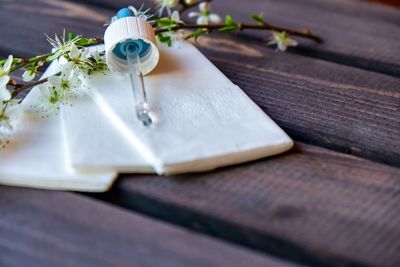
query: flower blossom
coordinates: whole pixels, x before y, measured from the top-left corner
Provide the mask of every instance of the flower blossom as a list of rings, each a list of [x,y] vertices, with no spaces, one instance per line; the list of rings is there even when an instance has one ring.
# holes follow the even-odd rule
[[[179,4],[179,0],[154,0],[155,3],[158,4],[158,13],[160,17],[166,9],[167,12],[169,17],[171,14],[171,9],[175,7]]]
[[[281,51],[286,51],[288,47],[292,46],[293,47],[297,46],[298,44],[296,40],[289,38],[289,34],[287,32],[283,31],[284,32],[279,32],[273,31],[272,34],[273,34],[272,38],[268,43],[268,45],[277,45],[277,49]]]
[[[197,17],[197,19],[196,23],[201,25],[204,24],[217,24],[221,22],[221,17],[218,15],[210,12],[210,4],[207,2],[203,2],[199,4],[199,11],[201,12],[191,12],[187,15],[190,17]]]

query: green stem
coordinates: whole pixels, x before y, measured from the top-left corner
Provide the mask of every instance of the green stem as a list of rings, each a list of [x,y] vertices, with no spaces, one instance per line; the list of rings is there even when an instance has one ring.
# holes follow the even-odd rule
[[[45,54],[37,56],[27,59],[23,59],[21,63],[12,67],[10,70],[10,73],[22,68],[23,68],[34,62],[35,62],[46,59],[49,56],[53,55],[53,53],[47,53],[49,54]]]

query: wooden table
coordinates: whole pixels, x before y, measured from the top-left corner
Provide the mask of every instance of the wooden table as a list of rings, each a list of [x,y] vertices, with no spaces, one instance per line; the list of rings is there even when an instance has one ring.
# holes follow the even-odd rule
[[[203,38],[200,49],[222,71],[240,87],[297,142],[291,153],[202,174],[161,177],[146,175],[122,175],[111,191],[105,194],[81,194],[5,187],[0,187],[0,266],[164,266],[371,266],[400,267],[400,10],[357,0],[223,0],[214,0],[215,11],[242,19],[250,12],[264,12],[268,20],[276,24],[301,28],[307,26],[324,37],[325,43],[320,45],[303,39],[300,46],[283,54],[265,45],[265,32],[245,32],[235,35],[219,34]],[[18,56],[30,56],[48,51],[49,47],[42,33],[60,33],[64,27],[77,33],[101,37],[104,30],[103,22],[119,8],[133,2],[126,0],[57,1],[53,0],[0,0],[0,56],[4,57],[11,53]]]

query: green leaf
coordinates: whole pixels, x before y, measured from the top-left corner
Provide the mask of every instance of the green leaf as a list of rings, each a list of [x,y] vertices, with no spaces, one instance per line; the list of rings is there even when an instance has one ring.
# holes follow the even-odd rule
[[[233,20],[233,18],[229,15],[227,15],[225,19],[225,23],[228,25],[232,26],[236,26],[237,24],[237,22]]]
[[[197,42],[198,38],[204,33],[208,31],[205,29],[198,29],[196,30],[190,34],[184,37],[186,38],[183,39],[188,40],[192,38]]]
[[[238,23],[229,15],[227,15],[225,19],[225,26],[219,29],[220,32],[225,32],[238,30],[240,27]]]
[[[255,21],[261,24],[264,24],[264,14],[262,13],[258,14],[251,14],[250,17]]]
[[[74,33],[70,32],[68,34],[68,41],[69,41],[73,40],[75,36]]]
[[[238,26],[225,26],[219,29],[220,32],[225,32],[234,31],[238,29]]]
[[[176,25],[176,21],[173,20],[169,18],[159,18],[161,19],[157,19],[156,22],[157,26],[162,27],[174,26]]]
[[[166,43],[169,46],[173,45],[172,44],[172,39],[171,37],[166,35],[158,34],[157,36],[158,40],[162,43]]]
[[[14,56],[13,61],[12,65],[13,64],[18,64],[23,62],[23,59],[19,58],[15,58]],[[0,66],[3,66],[7,60],[8,59],[2,59],[4,60],[0,60]]]
[[[94,38],[90,38],[80,37],[75,43],[76,46],[80,47],[84,47],[92,45],[97,44],[99,43],[99,39]]]

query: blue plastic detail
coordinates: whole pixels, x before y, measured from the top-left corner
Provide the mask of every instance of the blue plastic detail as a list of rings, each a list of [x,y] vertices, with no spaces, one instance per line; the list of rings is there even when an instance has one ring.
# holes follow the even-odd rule
[[[122,59],[127,59],[126,50],[127,45],[134,45],[137,47],[139,54],[140,57],[144,56],[149,50],[150,52],[150,44],[144,41],[139,39],[140,40],[128,40],[118,44],[113,50],[113,53],[118,57]]]
[[[116,16],[118,19],[126,17],[135,16],[133,11],[131,9],[127,8],[124,8],[120,9],[116,15]]]

